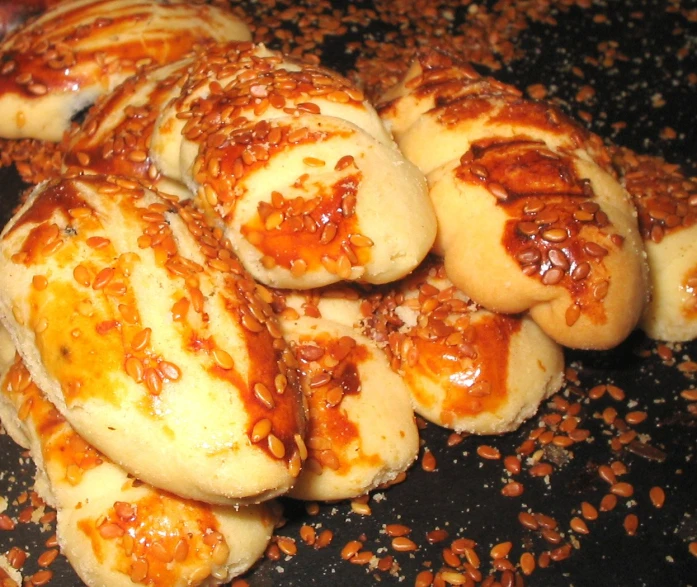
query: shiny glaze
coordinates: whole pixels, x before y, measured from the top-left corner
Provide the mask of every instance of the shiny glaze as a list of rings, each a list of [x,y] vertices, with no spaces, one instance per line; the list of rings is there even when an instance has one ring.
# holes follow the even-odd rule
[[[415,365],[411,365],[405,369],[405,377],[418,402],[424,405],[433,405],[433,396],[420,384],[423,377],[442,388],[444,396],[440,411],[440,417],[445,426],[457,418],[476,415],[483,412],[496,413],[508,398],[508,356],[512,337],[520,328],[520,319],[496,314],[489,314],[472,322],[467,335],[474,350],[475,357],[465,357],[462,353],[446,344],[444,339],[428,340],[414,337],[414,344],[418,351],[418,359]]]
[[[579,177],[571,157],[551,150],[542,143],[521,137],[476,142],[462,158],[455,174],[460,182],[488,188],[496,202],[509,216],[504,229],[502,243],[510,256],[519,264],[525,275],[539,279],[543,284],[564,287],[568,290],[575,305],[595,323],[602,323],[607,319],[602,304],[603,296],[599,288],[607,285],[608,273],[603,260],[609,252],[622,246],[623,238],[615,234],[607,216],[594,201],[595,196],[589,182]]]
[[[438,401],[440,405],[440,418],[444,425],[456,418],[475,416],[483,412],[494,413],[508,400],[508,361],[511,339],[521,328],[521,317],[500,315],[481,310],[456,289],[447,279],[441,259],[431,257],[412,275],[389,289],[385,289],[372,299],[372,308],[366,321],[367,333],[379,343],[388,342],[384,346],[393,369],[404,376],[419,405],[432,409]],[[443,395],[441,401],[428,388],[434,384]],[[407,325],[402,318],[404,310],[412,317]]]
[[[322,266],[322,258],[326,256],[337,258],[344,254],[344,248],[351,235],[360,232],[356,215],[346,209],[345,202],[349,199],[355,201],[361,180],[360,172],[342,177],[331,185],[315,184],[310,179],[300,184],[315,196],[301,203],[294,200],[283,199],[280,206],[271,209],[271,213],[278,211],[285,219],[279,226],[268,230],[262,218],[262,213],[268,217],[269,213],[260,205],[259,216],[242,227],[242,234],[246,236],[264,256],[272,258],[277,264],[290,269],[294,261],[304,260],[309,270],[317,269]],[[369,257],[365,248],[357,249],[359,265],[365,263]],[[326,243],[324,237],[326,227],[331,224],[335,229],[334,236]],[[303,221],[306,216],[311,219],[311,231]]]
[[[318,467],[327,467],[340,475],[348,474],[352,469],[363,464],[375,466],[383,462],[379,454],[366,454],[361,446],[360,431],[341,403],[345,397],[361,394],[360,364],[371,359],[371,350],[347,337],[337,339],[320,332],[311,338],[302,336],[294,349],[298,358],[310,416],[306,438],[308,453],[308,465],[311,471]],[[317,383],[326,380],[322,385]]]
[[[237,394],[244,405],[249,434],[260,416],[273,422],[273,432],[285,447],[284,461],[291,459],[296,451],[295,435],[303,433],[304,422],[294,368],[289,368],[290,353],[282,339],[271,310],[259,297],[255,286],[216,232],[205,225],[201,214],[188,201],[183,208],[172,202],[145,199],[143,190],[123,188],[100,176],[88,176],[74,180],[64,180],[48,185],[5,238],[24,228],[28,229],[15,260],[36,267],[37,274],[49,276],[52,263],[73,273],[67,281],[51,276],[44,287],[29,291],[30,325],[34,325],[37,343],[46,371],[61,383],[64,398],[69,407],[94,399],[120,406],[119,391],[133,379],[143,392],[139,410],[158,421],[159,395],[176,392],[177,385],[187,385],[187,375],[168,359],[166,351],[158,352],[149,345],[148,325],[141,322],[137,308],[144,300],[135,294],[139,285],[131,282],[132,267],[142,261],[143,250],[152,249],[155,264],[177,285],[172,299],[158,301],[173,307],[184,298],[188,309],[184,316],[172,318],[181,342],[181,347],[212,375],[231,383],[231,393]],[[213,335],[204,297],[199,288],[200,281],[217,283],[224,284],[215,291],[233,324],[238,324],[239,343],[249,358],[248,372],[240,372],[238,365],[222,370],[215,362],[216,353],[227,344],[224,336]],[[139,250],[120,253],[108,239],[112,226],[77,196],[78,182],[117,202],[129,226],[143,231]],[[182,213],[188,229],[208,256],[213,255],[213,265],[205,267],[181,257],[167,215]],[[41,241],[34,234],[43,234],[43,226],[59,220],[65,243],[49,256],[36,243]],[[273,405],[269,408],[254,395],[254,387],[263,384],[273,395]],[[281,392],[276,391],[276,380],[282,373],[287,382]],[[84,282],[79,270],[90,276]],[[264,442],[259,449],[270,452]]]

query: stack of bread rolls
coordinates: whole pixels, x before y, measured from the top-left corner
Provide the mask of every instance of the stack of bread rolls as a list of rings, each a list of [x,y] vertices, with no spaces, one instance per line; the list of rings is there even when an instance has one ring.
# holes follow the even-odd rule
[[[274,296],[250,278],[236,253],[268,283],[304,288],[345,280],[390,282],[417,268],[435,238],[435,218],[421,173],[403,158],[375,111],[351,83],[329,70],[296,62],[252,44],[232,43],[203,49],[161,66],[140,61],[114,93],[104,95],[71,137],[62,177],[37,186],[0,235],[0,317],[18,354],[7,378],[32,384],[7,383],[2,419],[15,438],[34,452],[46,501],[58,508],[60,545],[86,583],[217,584],[245,571],[262,552],[274,523],[267,507],[254,505],[288,493],[296,498],[334,500],[360,496],[401,476],[418,454],[418,435],[407,387],[370,340],[348,326],[308,317],[278,322],[269,304]],[[42,134],[2,134],[57,140],[77,108],[95,99],[88,83],[71,94],[46,90],[61,126]],[[62,443],[80,447],[79,462],[55,464],[46,447]],[[393,231],[381,219],[401,209],[402,231]],[[241,550],[231,535],[249,526],[249,550]],[[154,538],[165,523],[178,527],[165,545]],[[209,527],[190,528],[196,518],[212,521]],[[60,10],[52,16],[61,27],[69,20]],[[92,500],[89,509],[74,498],[78,492]],[[98,21],[79,30],[90,31],[110,23]],[[91,497],[100,483],[106,485],[103,495]],[[111,76],[99,92],[119,79]],[[140,540],[138,549],[124,536]]]
[[[564,346],[588,349],[607,349],[620,343],[636,327],[648,296],[647,271],[635,210],[628,195],[611,172],[610,159],[600,140],[549,104],[524,99],[516,89],[478,75],[472,68],[441,52],[429,52],[417,58],[403,81],[384,95],[378,107],[404,153],[427,176],[430,195],[438,217],[438,233],[434,249],[444,256],[447,276],[473,300],[490,310],[508,313],[527,312],[546,333]]]
[[[514,430],[563,384],[562,346],[603,350],[621,342],[644,316],[649,325],[647,267],[635,207],[613,171],[609,154],[599,139],[549,105],[524,99],[516,89],[478,75],[472,68],[439,51],[420,55],[403,81],[384,96],[377,112],[353,83],[329,69],[301,62],[249,42],[249,30],[229,12],[204,3],[122,0],[66,0],[4,42],[0,107],[11,114],[0,122],[0,137],[61,140],[76,112],[98,100],[67,138],[62,177],[37,187],[0,235],[0,320],[9,333],[2,331],[0,415],[12,436],[35,455],[43,497],[58,509],[59,541],[79,574],[88,584],[217,584],[244,572],[263,551],[274,525],[273,507],[261,504],[281,495],[308,500],[352,499],[395,480],[414,462],[420,447],[414,414],[461,433],[498,434]],[[690,289],[697,277],[683,273],[678,278]],[[162,524],[177,528],[161,542]],[[650,334],[676,333],[647,326]]]

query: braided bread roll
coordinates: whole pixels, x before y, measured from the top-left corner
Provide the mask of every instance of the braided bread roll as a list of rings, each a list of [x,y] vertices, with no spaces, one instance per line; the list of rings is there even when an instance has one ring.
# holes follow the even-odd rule
[[[140,480],[184,497],[220,504],[257,502],[286,492],[302,467],[298,444],[304,433],[304,408],[292,365],[294,361],[272,313],[217,231],[209,229],[199,212],[189,204],[181,205],[121,180],[96,175],[64,179],[38,187],[0,235],[0,316],[38,386],[84,439]],[[252,431],[259,420],[267,423],[268,435],[253,441]]]
[[[257,45],[233,43],[208,49],[170,76],[168,72],[147,71],[125,84],[93,110],[72,140],[66,159],[67,167],[114,172],[128,168],[143,182],[158,182],[162,176],[187,186],[199,204],[225,231],[242,263],[258,281],[275,287],[297,289],[313,288],[345,280],[385,283],[407,274],[426,256],[436,235],[436,221],[422,174],[404,159],[372,107],[348,80],[322,67],[297,62]],[[160,113],[153,119],[154,108]]]
[[[517,90],[477,75],[471,68],[439,52],[420,56],[400,84],[388,91],[379,104],[379,112],[389,124],[404,154],[427,175],[430,194],[439,221],[435,250],[444,256],[447,275],[473,301],[495,312],[516,313],[527,311],[547,334],[564,346],[592,349],[610,348],[621,342],[637,324],[647,298],[647,271],[634,208],[628,196],[611,172],[610,159],[599,138],[591,134],[550,105],[521,98]]]
[[[643,313],[639,327],[653,339],[671,341],[687,341],[697,338],[697,181],[693,178],[688,178],[679,168],[652,157],[637,155],[626,149],[615,149],[615,159],[623,184],[631,195],[638,211],[640,231],[643,239],[650,271],[651,298]]]
[[[17,360],[0,372],[0,418],[11,436],[21,445],[31,451],[36,465],[36,488],[43,499],[57,510],[56,536],[61,550],[86,585],[130,586],[134,584],[167,586],[214,585],[225,583],[249,569],[263,554],[274,529],[275,513],[265,504],[240,508],[209,505],[180,498],[138,482],[84,441],[44,397],[17,355]]]
[[[7,138],[33,138],[49,141],[60,141],[65,131],[69,129],[72,117],[148,63],[167,63],[180,58],[198,44],[214,41],[249,40],[251,35],[246,25],[230,11],[212,5],[181,0],[65,0],[50,7],[45,13],[16,30],[0,43],[0,112],[0,136]]]

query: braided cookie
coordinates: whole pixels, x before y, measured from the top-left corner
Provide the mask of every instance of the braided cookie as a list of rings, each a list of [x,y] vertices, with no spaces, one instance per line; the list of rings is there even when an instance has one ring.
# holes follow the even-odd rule
[[[9,434],[25,448],[30,449],[36,465],[36,488],[43,499],[57,510],[56,536],[61,550],[86,585],[131,586],[135,584],[166,587],[222,584],[245,572],[262,556],[274,529],[275,515],[268,505],[252,505],[240,508],[210,505],[182,499],[140,483],[85,442],[46,399],[34,383],[18,356],[16,361],[0,373],[0,417]]]
[[[623,184],[631,195],[639,213],[639,223],[650,271],[651,298],[642,316],[640,326],[650,338],[671,341],[688,341],[697,337],[697,180],[687,177],[677,167],[646,156],[639,156],[625,149],[617,149],[615,153]]]
[[[177,179],[173,180],[163,174],[152,164],[148,146],[160,111],[164,104],[181,91],[185,73],[194,61],[189,57],[164,65],[145,68],[140,74],[129,77],[115,91],[100,97],[87,115],[82,125],[70,135],[68,147],[63,160],[63,171],[68,174],[79,172],[120,176],[137,180],[148,188],[175,195],[182,200],[192,197],[185,185]]]
[[[182,205],[120,180],[99,175],[64,179],[38,187],[0,235],[0,315],[36,383],[82,437],[131,474],[155,486],[189,498],[221,504],[257,502],[288,491],[302,465],[297,441],[304,435],[304,410],[290,354],[269,306],[258,296],[255,283],[247,276],[216,230],[209,229],[199,212],[188,203]],[[269,432],[263,440],[254,441],[252,431],[261,419],[269,424]]]
[[[386,283],[407,274],[426,256],[436,235],[436,221],[422,174],[401,155],[376,113],[359,90],[338,74],[319,66],[297,62],[257,45],[235,43],[215,46],[197,56],[176,80],[167,73],[147,72],[125,84],[93,110],[73,139],[65,163],[70,167],[116,171],[130,166],[140,180],[154,182],[163,177],[186,185],[214,221],[220,222],[243,264],[257,280],[274,287],[298,289],[314,288],[345,280]],[[118,162],[128,158],[140,161],[138,166]],[[158,116],[153,118],[151,102],[161,109]]]
[[[16,30],[0,43],[0,112],[0,136],[7,138],[33,138],[49,141],[60,141],[75,114],[94,102],[98,96],[108,92],[147,63],[166,63],[178,59],[198,44],[212,41],[249,40],[251,36],[247,26],[230,11],[211,5],[178,0],[65,0],[50,7],[45,13]]]
[[[476,306],[449,281],[440,260],[431,258],[412,275],[398,283],[392,289],[370,299],[370,317],[364,320],[365,333],[380,344],[394,370],[401,374],[410,391],[415,411],[427,420],[456,431],[478,434],[499,434],[517,429],[523,421],[534,415],[541,401],[558,391],[563,381],[564,362],[561,347],[553,341],[528,317],[495,314]]]
[[[511,313],[527,312],[548,335],[567,347],[605,349],[619,344],[637,324],[647,298],[647,271],[635,212],[630,199],[611,172],[610,159],[599,138],[591,134],[550,105],[523,99],[514,88],[478,76],[470,67],[440,53],[431,53],[416,60],[403,82],[386,93],[378,109],[390,125],[404,154],[427,175],[430,194],[439,221],[435,250],[444,256],[447,275],[470,299],[492,311]]]
[[[291,343],[299,363],[309,413],[306,443],[308,456],[301,474],[288,495],[303,500],[333,500],[359,497],[384,484],[393,481],[413,463],[418,454],[419,438],[407,388],[399,376],[392,371],[382,352],[367,338],[348,326],[327,319],[304,316],[281,321],[284,334]]]

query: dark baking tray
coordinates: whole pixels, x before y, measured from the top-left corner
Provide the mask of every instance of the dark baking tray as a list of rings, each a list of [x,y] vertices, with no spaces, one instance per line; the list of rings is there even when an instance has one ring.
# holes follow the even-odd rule
[[[434,454],[438,469],[428,473],[416,462],[404,483],[372,495],[370,517],[353,513],[349,503],[323,504],[316,515],[309,515],[302,504],[285,501],[287,523],[277,534],[296,539],[298,555],[262,560],[246,578],[251,585],[413,585],[419,570],[442,567],[442,549],[461,536],[476,541],[484,578],[491,572],[490,547],[505,540],[513,543],[510,559],[515,563],[524,549],[538,554],[554,548],[536,533],[522,527],[517,518],[520,511],[540,512],[557,519],[564,539],[575,544],[570,557],[524,578],[527,585],[554,586],[697,586],[697,558],[689,553],[688,544],[697,539],[697,417],[679,393],[695,386],[693,373],[677,368],[683,362],[697,359],[697,343],[663,346],[637,333],[618,349],[603,353],[567,352],[567,363],[578,372],[578,381],[567,384],[561,395],[570,401],[581,401],[583,425],[592,432],[591,440],[574,445],[569,453],[547,453],[546,457],[560,459],[549,479],[531,477],[525,470],[516,476],[526,487],[521,497],[503,497],[499,491],[508,477],[501,462],[485,460],[477,455],[477,446],[485,442],[509,456],[538,427],[540,418],[555,412],[550,403],[543,404],[538,415],[513,433],[494,438],[466,438],[457,446],[448,446],[449,432],[429,424],[422,431],[423,447]],[[550,10],[557,24],[532,23],[517,41],[524,55],[495,73],[496,77],[521,87],[540,82],[550,88],[550,96],[576,115],[582,110],[592,115],[591,128],[605,138],[643,153],[658,155],[693,170],[697,155],[697,85],[688,83],[688,73],[697,74],[695,5],[644,1],[588,4],[584,9],[561,2]],[[598,475],[598,466],[621,460],[628,472],[619,479],[633,484],[634,494],[589,524],[589,535],[570,532],[569,525],[584,500],[597,506],[609,487]],[[33,464],[5,435],[0,435],[0,495],[10,498],[6,513],[15,519],[23,507],[14,500],[32,484]],[[630,410],[646,410],[648,419],[635,427],[642,441],[661,452],[649,456],[611,449],[610,439],[618,433],[599,416],[610,406],[622,416]],[[356,56],[345,51],[346,42],[366,38],[380,39],[395,26],[375,20],[352,28],[342,37],[327,37],[322,45],[324,62],[350,74]],[[34,523],[19,523],[14,531],[0,531],[0,553],[16,545],[32,554],[23,569],[26,577],[37,569],[36,559],[53,530]],[[377,556],[392,555],[397,566],[388,571],[352,564],[340,558],[344,543],[358,538]],[[0,170],[0,212],[3,225],[24,188],[12,168]],[[383,526],[393,523],[406,524],[419,548],[414,552],[395,552]],[[304,544],[298,535],[303,524],[333,531],[332,545],[318,550]],[[623,56],[611,67],[594,67],[589,59],[598,58],[598,43],[613,41]],[[52,565],[54,585],[69,586],[81,584],[61,558]],[[595,401],[586,396],[595,385],[609,383],[622,387],[627,397],[618,402],[607,394]],[[578,104],[573,98],[583,84],[591,84],[597,92],[591,103]],[[648,491],[656,485],[665,489],[666,504],[659,509],[652,504]],[[446,528],[450,540],[432,546],[426,539],[427,531]],[[640,523],[636,535],[629,536],[623,526],[626,514],[636,514]],[[453,6],[454,18],[466,18],[468,1]],[[660,138],[665,126],[677,130],[675,139]],[[347,11],[347,4],[333,2],[334,10]],[[255,2],[241,3],[253,15]],[[667,105],[654,107],[659,94]],[[665,360],[667,347],[673,352],[673,359]],[[278,2],[279,10],[291,4]],[[624,120],[625,127],[612,126]]]

